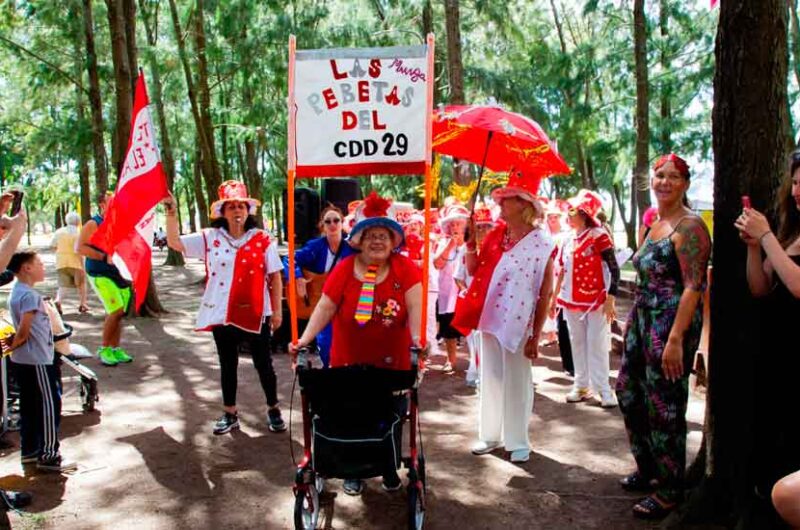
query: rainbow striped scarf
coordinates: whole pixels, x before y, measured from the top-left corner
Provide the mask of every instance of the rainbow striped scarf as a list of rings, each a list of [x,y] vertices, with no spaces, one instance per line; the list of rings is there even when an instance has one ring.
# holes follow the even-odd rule
[[[377,263],[369,265],[365,274],[355,314],[355,319],[359,326],[363,326],[371,319],[373,310],[374,300],[375,283],[377,274],[378,267]]]

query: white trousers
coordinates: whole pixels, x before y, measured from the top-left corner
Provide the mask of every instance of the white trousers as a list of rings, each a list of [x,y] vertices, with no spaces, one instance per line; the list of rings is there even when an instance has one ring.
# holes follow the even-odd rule
[[[479,377],[479,371],[478,350],[480,346],[480,331],[474,330],[465,338],[470,356],[469,366],[466,372],[466,382],[472,382],[477,381]]]
[[[428,291],[426,314],[424,315],[426,324],[426,340],[428,344],[436,345],[437,326],[436,315],[436,304],[438,293]]]
[[[507,451],[530,450],[528,427],[533,405],[534,395],[532,382],[531,361],[524,356],[524,343],[515,353],[504,349],[494,335],[482,331],[479,351],[480,369],[479,440],[486,442],[502,442]]]
[[[565,309],[564,314],[569,330],[574,366],[574,386],[579,389],[592,388],[603,396],[611,396],[611,389],[609,383],[609,326],[601,308],[590,312],[569,310]]]

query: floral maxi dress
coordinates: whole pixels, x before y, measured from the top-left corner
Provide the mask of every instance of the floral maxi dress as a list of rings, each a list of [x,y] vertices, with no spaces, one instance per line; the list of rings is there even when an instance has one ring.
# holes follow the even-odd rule
[[[702,303],[698,303],[690,325],[684,334],[683,354],[684,375],[674,382],[665,377],[662,367],[662,354],[677,314],[685,282],[680,261],[671,237],[653,241],[648,238],[632,259],[637,275],[634,305],[629,316],[624,338],[623,358],[616,386],[616,391],[628,434],[632,453],[636,461],[639,474],[648,480],[658,479],[658,496],[668,502],[678,501],[681,494],[686,456],[686,439],[687,429],[685,416],[687,407],[690,368],[699,343],[702,325]],[[699,287],[701,291],[706,287],[704,279]]]

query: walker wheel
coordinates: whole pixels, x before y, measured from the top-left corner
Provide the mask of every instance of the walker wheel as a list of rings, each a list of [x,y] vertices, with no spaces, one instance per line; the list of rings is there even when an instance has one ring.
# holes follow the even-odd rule
[[[319,494],[316,483],[307,484],[302,488],[298,488],[295,494],[296,495],[294,513],[295,530],[312,530],[316,529],[320,513]]]
[[[409,483],[407,490],[408,512],[408,528],[411,530],[420,530],[423,528],[425,513],[425,492],[419,488],[417,483]]]

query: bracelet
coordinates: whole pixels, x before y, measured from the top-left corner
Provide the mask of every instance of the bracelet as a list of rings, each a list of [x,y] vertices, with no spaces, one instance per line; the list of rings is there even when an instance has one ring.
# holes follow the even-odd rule
[[[759,237],[758,240],[760,242],[762,241],[764,237],[772,233],[771,230],[768,230]]]

